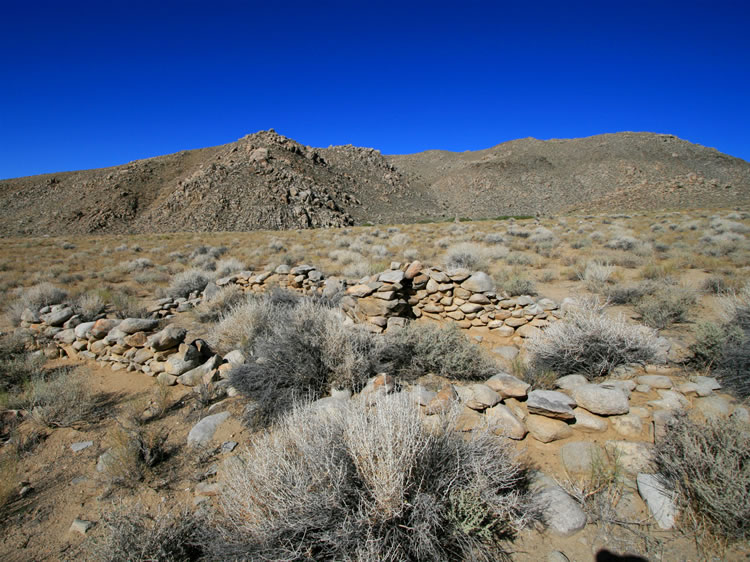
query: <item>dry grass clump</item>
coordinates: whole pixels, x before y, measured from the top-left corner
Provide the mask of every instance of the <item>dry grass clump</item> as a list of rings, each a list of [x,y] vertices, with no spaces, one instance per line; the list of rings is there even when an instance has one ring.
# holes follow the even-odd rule
[[[96,540],[89,541],[87,545],[87,559],[109,562],[120,562],[124,561],[141,562],[151,561],[168,562],[178,562],[200,559],[202,552],[200,534],[200,521],[187,507],[169,512],[159,512],[153,516],[140,504],[133,506],[120,504],[104,515],[99,524],[104,530],[103,535]]]
[[[655,342],[656,334],[649,328],[628,323],[621,315],[613,317],[604,313],[604,309],[598,301],[580,301],[577,306],[570,309],[562,320],[551,325],[544,331],[530,338],[527,343],[530,368],[535,372],[553,371],[560,376],[571,374],[582,374],[590,378],[606,375],[619,365],[628,363],[652,361],[657,357],[659,350]]]
[[[215,266],[216,276],[218,278],[225,277],[237,273],[246,269],[245,263],[235,258],[226,258],[218,261]]]
[[[643,296],[635,306],[636,311],[640,314],[643,322],[648,326],[658,329],[663,329],[674,323],[685,322],[688,318],[690,312],[697,302],[697,295],[696,291],[688,287],[669,285],[663,285],[656,289],[653,293]]]
[[[615,266],[606,262],[601,262],[596,260],[592,260],[587,263],[585,268],[579,276],[586,285],[589,290],[599,292],[610,280],[615,271]]]
[[[48,427],[68,427],[96,421],[102,416],[102,399],[91,391],[88,377],[79,369],[59,369],[54,371],[33,377],[28,382],[22,400],[25,409],[30,411],[34,420]]]
[[[525,274],[522,269],[513,267],[511,270],[504,270],[494,276],[497,286],[499,290],[506,293],[511,296],[530,295],[537,295],[535,282]]]
[[[203,299],[200,304],[196,307],[195,312],[201,322],[216,322],[229,313],[234,308],[240,305],[246,298],[244,291],[236,285],[231,284],[223,287],[215,294],[210,298]]]
[[[729,543],[750,539],[750,427],[738,421],[728,420],[711,420],[700,424],[690,421],[685,415],[668,424],[665,439],[660,439],[655,450],[654,461],[658,471],[678,493],[684,512],[681,517],[682,525],[692,533],[705,529],[721,541]]]
[[[187,298],[191,293],[196,292],[200,293],[212,279],[212,276],[207,272],[201,269],[191,268],[176,274],[173,278],[166,291],[167,295],[171,297],[180,297]]]
[[[451,245],[447,250],[443,258],[444,265],[448,268],[464,268],[473,271],[486,269],[488,265],[488,261],[483,247],[473,243],[467,242]]]
[[[134,486],[148,474],[149,470],[164,459],[168,455],[165,447],[168,436],[168,432],[141,425],[138,417],[132,416],[126,423],[118,422],[116,428],[109,433],[108,440],[109,448],[104,454],[104,465],[103,476],[109,484],[130,487]]]
[[[280,421],[279,425],[258,437],[240,459],[228,468],[219,509],[210,519],[214,524],[208,550],[215,559],[318,560],[496,560],[503,556],[500,540],[511,538],[517,530],[530,524],[538,513],[528,494],[526,473],[509,446],[488,433],[476,432],[469,440],[451,430],[450,420],[446,431],[427,431],[414,404],[407,396],[397,395],[382,399],[375,408],[367,409],[351,402],[336,413],[325,414],[308,407],[297,407]]]
[[[9,321],[14,325],[19,325],[23,311],[27,308],[35,312],[46,306],[63,303],[68,297],[68,293],[49,282],[42,282],[27,288],[20,288],[16,289],[15,294],[16,298],[7,305],[6,311]]]

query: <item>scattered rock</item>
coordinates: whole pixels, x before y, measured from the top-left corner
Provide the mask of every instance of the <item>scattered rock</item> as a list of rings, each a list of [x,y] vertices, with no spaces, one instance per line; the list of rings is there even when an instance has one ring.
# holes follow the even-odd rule
[[[566,438],[572,436],[573,432],[570,426],[561,420],[538,415],[529,414],[525,421],[529,432],[535,439],[541,442],[546,443]]]
[[[583,529],[587,522],[587,516],[576,501],[572,498],[556,483],[546,475],[541,475],[536,478],[534,485],[537,491],[537,499],[543,507],[543,518],[549,530],[558,535],[567,537],[575,534]]]
[[[502,398],[515,397],[526,397],[530,386],[529,384],[507,373],[502,372],[492,376],[485,384],[490,388],[499,394]]]
[[[94,525],[94,523],[90,521],[79,519],[75,519],[71,525],[69,532],[76,532],[85,535]]]
[[[74,452],[78,452],[94,445],[93,441],[85,441],[83,442],[77,442],[70,445],[71,450]]]
[[[528,412],[548,417],[567,420],[571,420],[576,419],[572,408],[576,406],[575,400],[562,392],[543,390],[534,390],[528,394],[527,404]]]
[[[620,390],[605,388],[599,385],[591,384],[586,384],[574,388],[573,392],[573,396],[577,405],[595,414],[604,415],[615,415],[624,414],[629,411],[629,404],[628,397]]]
[[[230,416],[229,412],[223,412],[205,417],[196,424],[190,431],[188,435],[187,442],[188,446],[197,447],[204,447],[209,445],[212,439],[214,434],[220,425]]]
[[[657,524],[663,530],[673,529],[678,511],[675,502],[675,492],[668,490],[662,479],[658,475],[652,474],[639,473],[636,478],[639,495],[640,494]]]

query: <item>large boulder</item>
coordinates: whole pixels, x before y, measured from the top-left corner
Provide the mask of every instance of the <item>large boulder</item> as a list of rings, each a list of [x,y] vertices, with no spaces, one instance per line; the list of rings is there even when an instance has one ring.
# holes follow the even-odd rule
[[[494,406],[485,410],[485,418],[490,429],[495,433],[516,440],[520,440],[524,438],[528,432],[527,428],[522,421],[517,418],[507,406],[500,404]]]

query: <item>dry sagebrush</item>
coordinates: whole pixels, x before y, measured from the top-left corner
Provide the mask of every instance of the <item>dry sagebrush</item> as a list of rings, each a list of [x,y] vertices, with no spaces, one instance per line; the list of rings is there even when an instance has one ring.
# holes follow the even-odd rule
[[[407,396],[397,395],[383,399],[372,409],[351,402],[336,413],[325,413],[310,407],[298,407],[282,419],[278,426],[259,437],[227,472],[208,551],[217,559],[330,560],[453,560],[458,559],[495,560],[503,555],[497,543],[531,522],[537,513],[526,490],[526,473],[506,443],[482,432],[467,439],[450,431],[429,432],[424,427],[415,404]]]
[[[610,316],[604,313],[604,308],[596,301],[582,301],[568,311],[563,319],[550,325],[545,331],[530,338],[527,344],[530,366],[535,371],[553,371],[560,376],[578,373],[590,378],[606,375],[619,365],[636,362],[646,362],[654,360],[660,351],[656,343],[656,333],[647,327],[630,324],[621,316]]]

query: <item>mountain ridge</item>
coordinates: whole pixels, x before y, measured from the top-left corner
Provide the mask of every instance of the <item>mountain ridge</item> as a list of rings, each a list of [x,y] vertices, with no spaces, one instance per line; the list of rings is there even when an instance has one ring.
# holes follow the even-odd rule
[[[747,205],[750,200],[750,162],[669,135],[641,132],[609,133],[576,139],[516,139],[477,151],[454,152],[435,149],[408,155],[385,155],[375,149],[345,145],[317,148],[306,146],[270,130],[248,135],[232,143],[136,160],[119,166],[0,180],[0,236],[23,236],[103,233],[114,234],[183,231],[216,231],[336,227],[366,223],[392,223],[460,217],[480,219],[503,215],[529,215],[595,211],[673,209]]]

